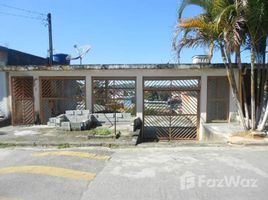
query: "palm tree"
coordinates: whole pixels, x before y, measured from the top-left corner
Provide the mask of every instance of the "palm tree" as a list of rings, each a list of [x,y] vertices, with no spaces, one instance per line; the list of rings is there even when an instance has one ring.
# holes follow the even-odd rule
[[[250,47],[251,63],[251,109],[252,117],[251,115],[252,123],[251,125],[253,130],[255,130],[258,124],[258,130],[263,130],[268,116],[268,110],[267,99],[268,95],[267,91],[268,77],[268,69],[265,70],[265,62],[266,44],[268,33],[268,26],[267,28],[268,20],[268,0],[243,0],[242,4],[245,17],[246,17],[247,21],[246,20],[247,35],[249,42]],[[264,65],[255,65],[255,61]],[[255,85],[255,76],[257,80],[257,85]],[[255,70],[257,67],[257,75]],[[255,98],[255,93],[257,95]],[[261,74],[264,72],[264,75]],[[257,89],[257,92],[254,90]]]
[[[239,14],[235,5],[231,3],[227,0],[183,0],[178,14],[178,27],[177,32],[183,32],[182,39],[181,38],[177,44],[175,39],[175,46],[179,54],[183,47],[204,46],[209,46],[212,53],[213,52],[214,46],[218,46],[221,51],[222,58],[227,70],[227,75],[235,103],[237,105],[241,123],[244,129],[247,129],[241,105],[239,99],[239,95],[235,79],[233,67],[231,57],[231,53],[237,50],[240,46],[243,40],[240,33],[242,29],[243,19]],[[193,18],[189,18],[185,20],[182,19],[182,13],[188,5],[196,5],[202,7],[205,12]],[[213,53],[209,54],[212,58]]]
[[[250,48],[251,64],[250,72],[251,76],[251,87],[250,91],[251,97],[251,129],[255,130],[258,125],[258,130],[263,130],[268,118],[268,67],[265,63],[266,57],[265,57],[268,35],[268,0],[183,0],[179,10],[178,19],[178,27],[177,32],[184,32],[176,46],[179,53],[183,47],[205,46],[209,46],[211,51],[210,55],[212,58],[214,46],[219,46],[223,60],[227,70],[227,74],[235,102],[237,106],[241,121],[244,128],[249,128],[245,123],[241,104],[236,84],[234,78],[233,65],[231,57],[232,52],[237,54],[237,62],[240,72],[242,68],[240,52],[241,47],[246,47]],[[182,13],[188,5],[196,5],[202,7],[205,12],[195,17],[182,20]],[[244,106],[246,116],[248,116],[247,102]],[[242,81],[242,87],[244,87],[243,79]],[[245,87],[243,90],[245,96]]]

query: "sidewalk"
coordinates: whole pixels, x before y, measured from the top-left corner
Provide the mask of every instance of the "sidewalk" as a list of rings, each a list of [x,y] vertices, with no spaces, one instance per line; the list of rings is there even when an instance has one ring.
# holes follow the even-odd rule
[[[17,146],[31,146],[54,147],[62,148],[71,147],[96,146],[115,147],[132,147],[136,146],[137,141],[138,137],[122,136],[117,139],[111,136],[95,138],[89,137],[89,133],[86,131],[65,131],[43,125],[39,125],[35,126],[9,126],[0,128],[0,147]],[[247,136],[239,135],[229,135],[226,139],[219,141],[214,140],[200,141],[191,141],[186,140],[174,141],[145,142],[138,145],[138,147],[144,148],[149,147],[165,147],[188,146],[195,146],[199,147],[202,146],[214,146],[237,145],[259,145],[268,146],[268,137],[262,138],[255,138]]]
[[[76,147],[87,146],[101,146],[112,147],[135,146],[137,138],[133,137],[126,137],[122,136],[117,139],[110,136],[101,138],[88,138],[88,131],[65,131],[43,125],[37,125],[35,126],[9,126],[0,128],[0,147],[3,146],[55,146],[61,148],[72,146]]]

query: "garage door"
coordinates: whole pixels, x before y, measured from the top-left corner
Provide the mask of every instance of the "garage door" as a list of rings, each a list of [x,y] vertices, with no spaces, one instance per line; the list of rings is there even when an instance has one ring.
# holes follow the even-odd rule
[[[168,78],[161,78],[147,77],[144,78],[143,95],[144,99],[143,132],[143,140],[188,140],[197,139],[197,134],[199,122],[200,77],[190,77],[184,78],[180,77]]]

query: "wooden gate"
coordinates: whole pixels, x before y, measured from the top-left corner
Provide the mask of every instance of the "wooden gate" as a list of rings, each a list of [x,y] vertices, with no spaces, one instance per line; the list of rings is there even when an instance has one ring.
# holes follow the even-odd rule
[[[34,106],[33,85],[34,87],[33,81],[33,77],[11,77],[12,100],[12,124],[15,125],[22,125],[33,124],[34,122]]]
[[[162,78],[148,77],[144,79],[144,83],[143,92],[144,98],[143,106],[144,104],[143,127],[143,140],[174,140],[197,139],[197,131],[199,124],[199,108],[200,82],[199,77],[176,78]]]

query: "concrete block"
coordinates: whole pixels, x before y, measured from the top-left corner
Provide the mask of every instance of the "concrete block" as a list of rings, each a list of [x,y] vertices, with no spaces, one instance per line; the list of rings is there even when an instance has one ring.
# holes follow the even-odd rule
[[[76,110],[74,111],[75,115],[82,115],[82,110]]]
[[[88,115],[90,113],[89,110],[82,110],[82,114],[84,115]]]
[[[71,122],[71,130],[74,131],[81,131],[82,127],[82,124],[79,122]]]
[[[70,115],[68,116],[67,117],[70,122],[76,122],[76,117],[73,115],[74,116]]]
[[[105,114],[106,117],[109,118],[114,118],[114,113],[109,113]]]
[[[70,122],[62,122],[60,128],[64,130],[70,131],[71,129]]]
[[[49,122],[52,123],[56,123],[56,118],[52,117],[54,118],[49,118]]]
[[[126,122],[131,123],[131,119],[129,118],[117,118],[116,121],[121,122]]]
[[[56,118],[55,121],[55,123],[60,125],[60,123],[64,120],[61,118]]]
[[[65,111],[66,115],[74,115],[74,111],[72,110],[69,110]]]
[[[47,122],[47,125],[51,127],[57,126],[56,125],[56,124],[52,122]]]
[[[123,117],[122,113],[116,113],[116,118],[123,118]],[[114,117],[114,116],[113,115],[113,117]]]

